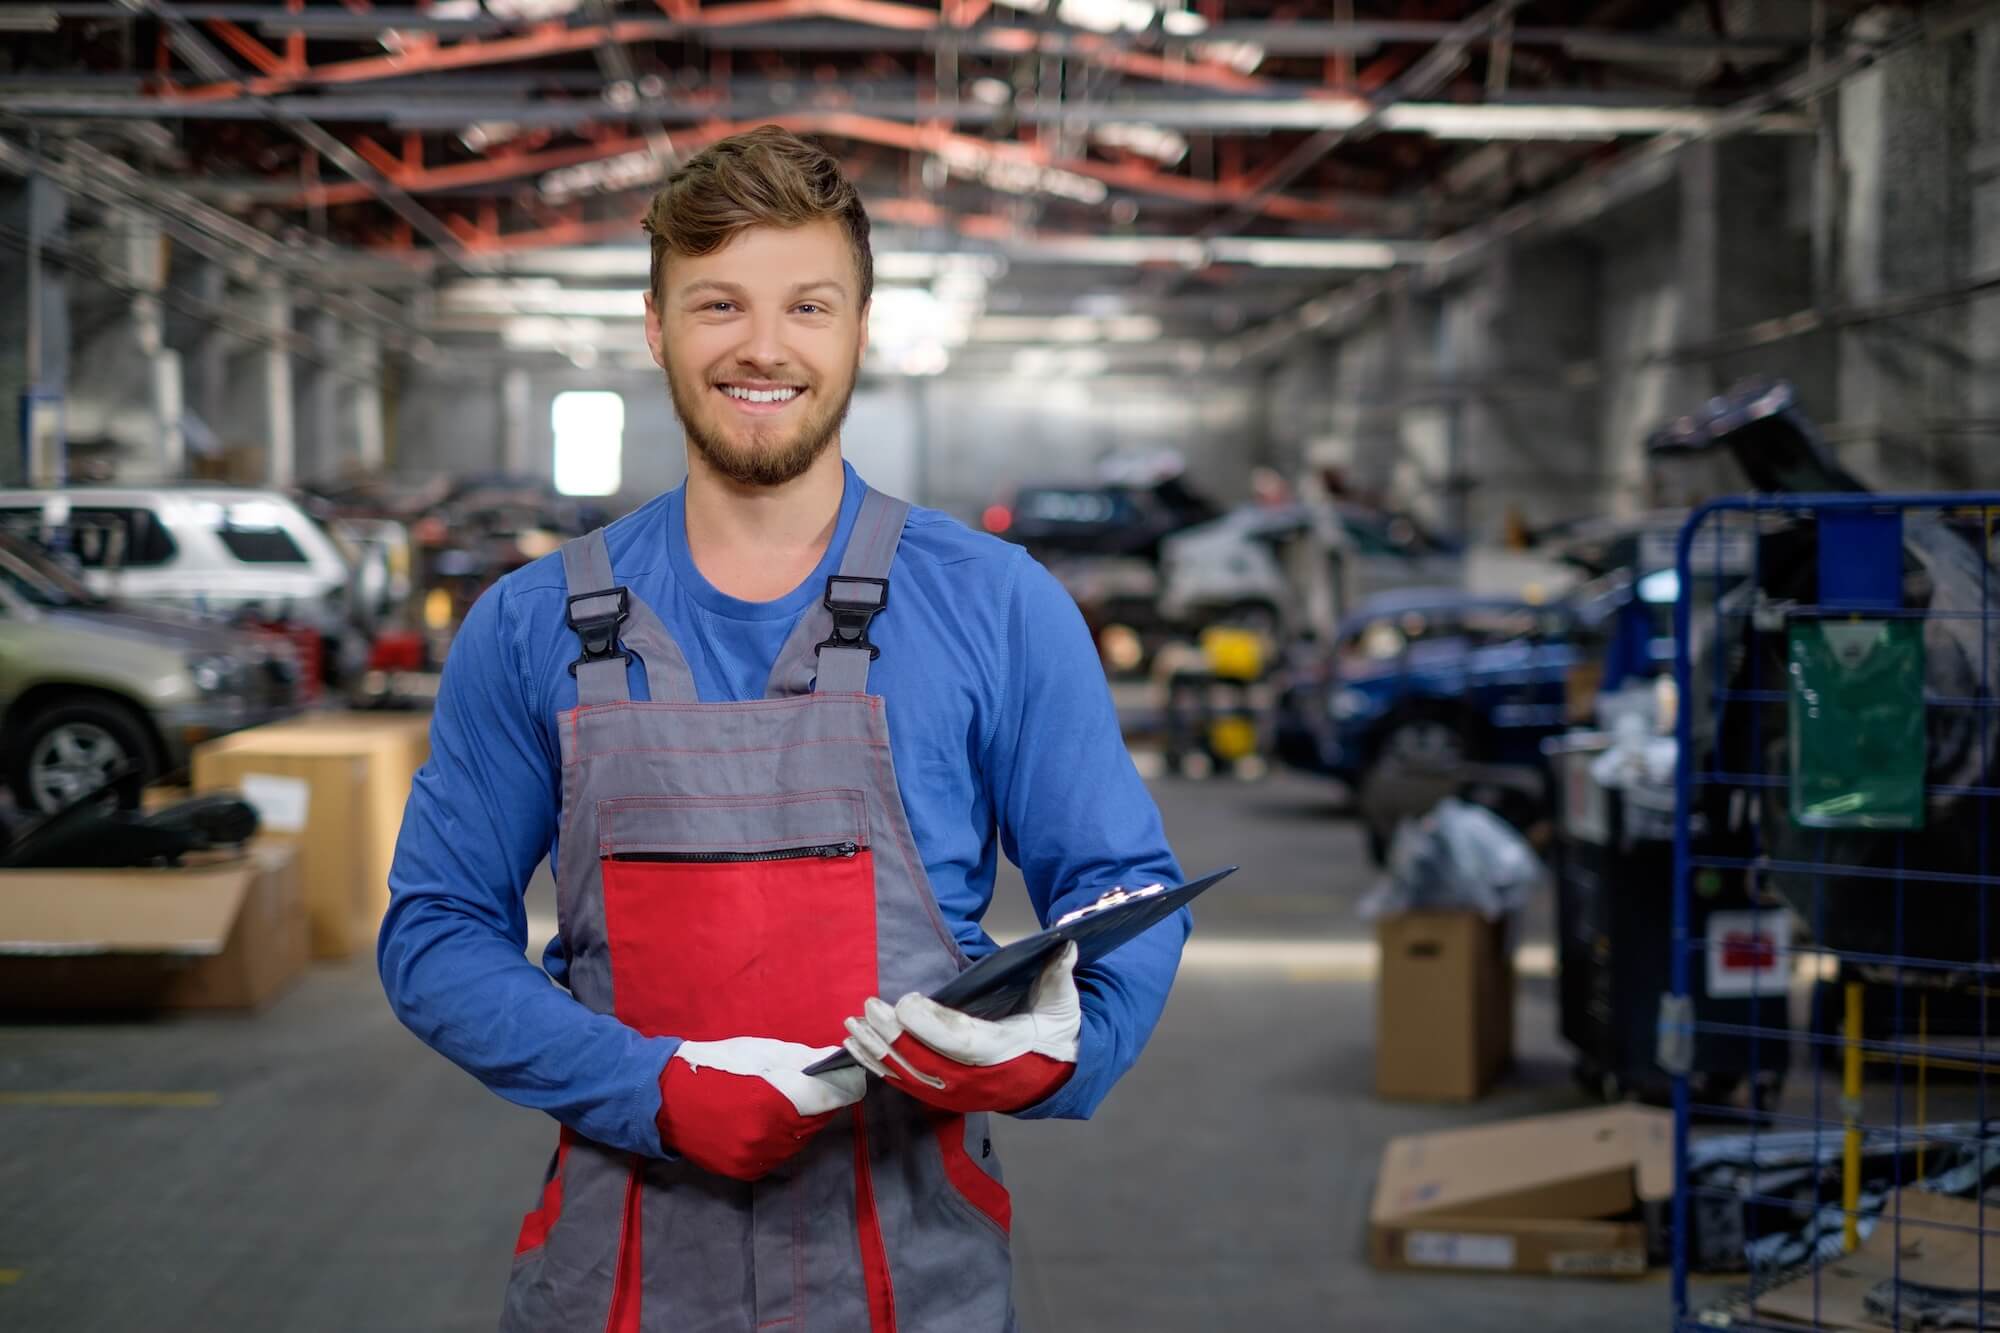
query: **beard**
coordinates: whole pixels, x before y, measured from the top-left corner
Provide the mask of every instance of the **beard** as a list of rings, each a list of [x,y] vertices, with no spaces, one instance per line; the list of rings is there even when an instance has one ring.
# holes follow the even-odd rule
[[[731,482],[748,487],[770,488],[784,485],[806,473],[836,439],[848,411],[857,376],[851,371],[835,397],[822,398],[822,385],[807,385],[807,410],[796,426],[750,426],[746,439],[732,440],[708,426],[702,410],[707,404],[699,400],[711,386],[705,379],[697,384],[691,399],[668,371],[666,379],[671,401],[689,444],[712,469]]]

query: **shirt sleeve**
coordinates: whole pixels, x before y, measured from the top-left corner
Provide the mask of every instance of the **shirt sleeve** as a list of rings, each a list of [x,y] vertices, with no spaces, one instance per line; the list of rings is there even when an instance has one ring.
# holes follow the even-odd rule
[[[416,775],[390,873],[390,903],[378,941],[378,968],[393,1011],[413,1033],[503,1098],[547,1113],[592,1140],[626,1151],[658,1156],[659,1077],[678,1042],[644,1036],[611,1016],[588,1009],[525,956],[528,930],[524,887],[550,846],[558,818],[560,759],[551,729],[539,724],[509,625],[504,581],[476,602],[456,636],[443,675],[431,730],[431,758]]]
[[[1015,559],[1006,632],[1008,675],[985,760],[1003,851],[1022,870],[1037,917],[1045,924],[1115,887],[1181,882],[1181,870],[1166,841],[1157,807],[1131,761],[1093,640],[1072,598],[1045,569],[1022,551]],[[1142,1052],[1163,1010],[1192,921],[1186,909],[1075,974],[1084,1013],[1077,1070],[1050,1099],[1015,1113],[1024,1118],[1088,1118]]]

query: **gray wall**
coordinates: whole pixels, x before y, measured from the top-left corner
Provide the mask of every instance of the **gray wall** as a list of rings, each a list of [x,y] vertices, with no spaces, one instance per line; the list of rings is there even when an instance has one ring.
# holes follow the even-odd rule
[[[1584,513],[1681,502],[1744,484],[1731,466],[1649,466],[1642,443],[1653,428],[1751,374],[1789,378],[1844,459],[1877,486],[1904,489],[2000,487],[2000,292],[1971,290],[2000,272],[2000,22],[1886,60],[1823,101],[1822,135],[1732,140],[1684,149],[1664,183],[1582,227],[1502,249],[1470,279],[1402,301],[1392,292],[1334,339],[1305,339],[1264,373],[1274,395],[1299,406],[1272,419],[1272,450],[1294,456],[1319,439],[1349,453],[1357,481],[1385,485],[1390,500],[1482,538],[1498,537],[1513,514],[1537,523]],[[1757,326],[1818,309],[1823,315],[1767,340]]]
[[[930,380],[866,379],[857,388],[843,432],[843,451],[872,483],[969,519],[1022,482],[1090,478],[1102,460],[1114,454],[1172,449],[1184,457],[1193,480],[1223,500],[1241,500],[1256,447],[1255,392],[1216,380],[1187,380],[1158,376],[1036,381],[949,375]],[[441,362],[406,367],[394,391],[391,467],[397,476],[416,484],[438,475],[502,470],[507,450],[504,368]],[[620,506],[630,506],[679,483],[685,474],[683,437],[657,370],[533,368],[526,371],[521,457],[536,476],[552,474],[554,439],[549,415],[556,394],[571,389],[609,389],[624,395],[626,421]]]

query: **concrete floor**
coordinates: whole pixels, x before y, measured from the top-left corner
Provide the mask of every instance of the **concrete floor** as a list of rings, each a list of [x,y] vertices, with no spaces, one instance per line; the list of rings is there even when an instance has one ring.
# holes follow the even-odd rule
[[[1371,878],[1358,829],[1336,816],[1324,787],[1282,775],[1260,783],[1155,784],[1175,844],[1190,872],[1237,860],[1245,871],[1209,898],[1169,1011],[1145,1058],[1090,1124],[1006,1122],[999,1136],[1015,1198],[1018,1298],[1029,1333],[1140,1330],[1535,1330],[1539,1333],[1664,1329],[1669,1318],[1664,1284],[1383,1276],[1362,1262],[1365,1219],[1379,1147],[1391,1134],[1575,1105],[1546,980],[1524,980],[1519,1017],[1521,1067],[1501,1092],[1469,1109],[1390,1107],[1371,1098],[1372,991],[1352,943],[1368,933],[1351,908]],[[0,1329],[20,1333],[90,1333],[94,1330],[425,1333],[491,1329],[518,1219],[531,1202],[554,1131],[541,1116],[506,1105],[418,1044],[388,1013],[369,958],[321,966],[260,1017],[171,1017],[148,1023],[0,1026]],[[1017,879],[1002,882],[996,932],[1029,925]],[[62,1105],[75,1092],[197,1094],[183,1099],[137,1096],[131,1105]]]

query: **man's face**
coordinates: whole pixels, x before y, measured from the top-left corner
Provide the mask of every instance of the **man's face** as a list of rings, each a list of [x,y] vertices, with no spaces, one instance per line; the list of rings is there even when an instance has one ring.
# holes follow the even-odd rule
[[[795,228],[751,227],[705,257],[670,256],[663,268],[659,294],[647,296],[647,339],[655,360],[665,372],[672,401],[691,445],[715,471],[742,485],[778,486],[803,474],[838,436],[866,344],[866,311],[859,300],[857,267],[844,230],[836,221],[822,221]]]

